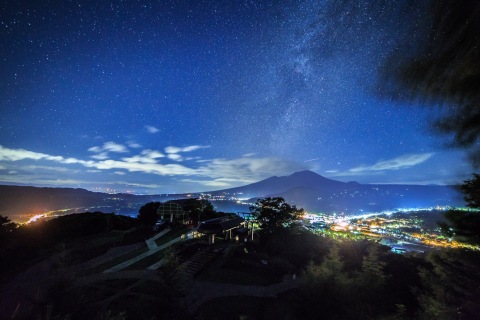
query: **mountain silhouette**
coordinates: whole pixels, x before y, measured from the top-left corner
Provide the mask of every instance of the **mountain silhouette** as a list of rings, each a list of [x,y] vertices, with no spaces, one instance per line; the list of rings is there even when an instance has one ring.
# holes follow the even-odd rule
[[[357,182],[342,182],[330,179],[311,171],[300,171],[287,176],[271,177],[245,186],[209,192],[188,194],[153,195],[111,194],[87,191],[83,189],[61,188],[43,188],[23,186],[0,186],[0,215],[9,216],[12,220],[24,221],[34,214],[40,213],[52,210],[59,210],[69,208],[70,212],[95,211],[113,212],[136,216],[140,207],[147,202],[156,201],[164,202],[169,200],[185,198],[202,194],[210,194],[215,200],[215,196],[221,196],[232,201],[214,201],[214,205],[218,210],[231,212],[248,211],[248,206],[238,204],[235,200],[239,198],[248,199],[252,202],[259,198],[270,197],[283,197],[288,203],[310,211],[333,212],[347,212],[392,210],[398,208],[423,208],[437,206],[446,206],[457,207],[464,206],[462,195],[453,186],[411,185],[397,185],[361,184]]]
[[[311,171],[300,171],[287,176],[279,177],[275,176],[246,186],[212,192],[213,195],[228,195],[238,197],[255,199],[265,197],[282,197],[288,202],[308,210],[319,211],[356,211],[360,210],[371,211],[378,211],[399,208],[422,208],[436,206],[464,206],[463,200],[457,189],[451,186],[366,184],[361,184],[357,182],[342,182],[330,179]]]
[[[306,170],[304,171],[297,172],[287,176],[283,176],[279,177],[275,176],[245,186],[233,188],[210,192],[211,194],[218,195],[227,193],[228,194],[242,194],[246,197],[250,198],[263,197],[285,192],[292,189],[299,188],[312,188],[320,190],[338,189],[342,189],[348,184],[346,183],[326,178],[311,171]]]

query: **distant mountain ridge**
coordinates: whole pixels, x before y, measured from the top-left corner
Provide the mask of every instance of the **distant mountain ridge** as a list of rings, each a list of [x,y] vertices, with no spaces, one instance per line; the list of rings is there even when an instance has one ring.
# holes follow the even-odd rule
[[[443,186],[368,184],[361,184],[357,182],[342,182],[326,178],[311,171],[300,171],[287,176],[269,178],[249,185],[212,192],[213,195],[235,195],[252,199],[270,196],[281,196],[288,202],[308,210],[321,211],[352,211],[356,210],[375,211],[390,209],[410,207],[455,206],[464,206],[462,195],[452,186]]]
[[[122,209],[130,207],[134,204],[152,201],[157,196],[141,196],[126,194],[115,195],[98,192],[94,192],[78,188],[56,188],[24,186],[0,185],[0,215],[6,216],[15,221],[23,222],[33,215],[53,211],[78,208],[77,212],[84,212],[86,207],[91,211],[116,212],[123,212]],[[138,208],[134,209],[138,212]]]
[[[311,171],[300,171],[287,176],[271,177],[245,186],[215,191],[194,194],[209,194],[213,196],[224,196],[233,201],[217,201],[213,203],[220,211],[248,211],[247,207],[240,208],[233,199],[238,198],[246,198],[253,202],[258,198],[282,196],[288,202],[310,211],[336,212],[373,211],[400,208],[443,206],[463,206],[464,202],[461,194],[451,186],[396,185],[362,184],[355,182],[342,182],[326,178]],[[175,199],[186,198],[187,194],[154,195],[110,194],[89,191],[84,189],[62,188],[45,188],[20,186],[0,185],[0,215],[9,216],[12,220],[23,221],[22,215],[26,216],[54,210],[73,209],[94,211],[113,212],[124,214],[135,215],[143,204],[152,201],[165,201]]]
[[[327,190],[330,188],[340,188],[344,186],[348,183],[338,181],[326,178],[311,171],[306,170],[304,171],[296,172],[288,176],[283,176],[279,177],[275,176],[245,186],[210,192],[213,194],[228,193],[241,193],[252,196],[252,198],[257,197],[267,196],[288,191],[288,190],[300,187],[314,188],[318,189]]]

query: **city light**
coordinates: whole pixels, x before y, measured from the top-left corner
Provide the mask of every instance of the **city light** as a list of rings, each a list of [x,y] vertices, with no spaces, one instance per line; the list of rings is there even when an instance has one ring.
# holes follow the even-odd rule
[[[404,208],[382,212],[368,213],[363,213],[346,216],[343,214],[317,213],[309,212],[304,215],[304,225],[316,233],[327,235],[333,237],[348,238],[366,238],[378,241],[382,244],[392,247],[392,251],[399,253],[403,253],[409,251],[424,252],[436,248],[462,248],[472,250],[480,250],[479,246],[472,245],[446,238],[442,233],[435,220],[443,218],[440,213],[451,208],[441,207],[435,207],[431,208]]]

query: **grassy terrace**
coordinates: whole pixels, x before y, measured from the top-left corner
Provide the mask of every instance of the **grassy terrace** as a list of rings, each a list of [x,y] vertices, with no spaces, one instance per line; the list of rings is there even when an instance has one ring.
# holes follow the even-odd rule
[[[86,260],[91,259],[104,253],[108,251],[108,249],[112,248],[119,244],[125,235],[129,231],[122,231],[114,230],[108,232],[90,236],[75,240],[68,243],[66,247],[71,250],[68,257],[71,264],[79,263]]]
[[[123,255],[110,260],[103,263],[89,270],[88,273],[89,274],[99,273],[104,271],[116,265],[133,258],[139,255],[148,251],[148,249],[146,245],[145,246],[127,253]]]
[[[129,266],[124,270],[139,270],[144,269],[150,266],[159,261],[163,258],[165,253],[165,249],[164,249],[144,258]],[[188,232],[190,230],[185,225],[181,225],[175,227],[170,231],[155,241],[158,247]]]
[[[140,270],[145,269],[150,266],[161,260],[164,257],[166,248],[164,249],[142,259],[124,269],[127,270]]]
[[[91,269],[89,273],[101,272],[123,262],[133,258],[139,255],[148,251],[148,249],[146,246],[128,253],[119,257],[106,262],[92,269]],[[161,250],[153,254],[142,259],[127,267],[125,270],[141,270],[146,268],[161,260],[164,256],[165,250]],[[186,226],[182,225],[175,227],[170,231],[155,241],[158,247],[188,232],[189,230]]]
[[[189,230],[187,226],[185,225],[180,225],[174,227],[167,233],[166,234],[155,241],[158,247],[159,246],[160,246],[182,235],[182,234],[186,234]]]

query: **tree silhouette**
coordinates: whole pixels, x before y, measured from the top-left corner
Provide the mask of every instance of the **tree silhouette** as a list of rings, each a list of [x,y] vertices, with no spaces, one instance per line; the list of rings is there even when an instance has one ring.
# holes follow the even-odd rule
[[[348,315],[349,309],[344,307],[352,302],[352,280],[344,269],[344,260],[340,253],[340,249],[339,244],[334,243],[329,252],[324,258],[321,264],[316,264],[312,262],[307,266],[303,275],[303,281],[301,289],[302,297],[305,306],[310,306],[314,305],[318,308],[308,310],[312,308],[300,308],[298,318],[307,319],[318,319],[318,310],[321,310],[322,319],[349,319]]]
[[[149,226],[153,226],[157,220],[158,216],[157,211],[161,203],[159,202],[149,202],[141,207],[139,210],[139,213],[137,217],[139,221],[139,223],[145,225]]]
[[[444,116],[436,122],[436,127],[439,131],[452,136],[452,145],[458,147],[466,149],[475,165],[479,165],[480,157],[480,49],[478,45],[478,36],[480,32],[480,2],[475,0],[456,1],[452,0],[430,0],[430,10],[425,12],[424,17],[426,21],[422,36],[410,37],[406,40],[410,46],[412,40],[417,39],[414,45],[417,49],[413,54],[407,54],[400,49],[393,53],[385,64],[380,84],[380,91],[400,100],[420,101],[443,106]]]
[[[251,212],[260,224],[262,231],[265,235],[270,235],[276,231],[288,227],[293,222],[298,219],[299,214],[304,211],[301,209],[297,209],[296,206],[291,206],[290,204],[286,203],[284,199],[280,197],[272,198],[269,197],[264,199],[260,199],[256,201],[256,206],[250,207]]]
[[[448,236],[463,241],[475,244],[480,244],[480,213],[475,211],[467,211],[451,209],[444,213],[445,222],[439,224],[443,232]],[[480,175],[475,173],[472,179],[464,181],[461,188],[464,194],[464,198],[467,203],[467,207],[474,208],[480,208]]]
[[[211,214],[215,212],[213,205],[208,200],[202,199],[194,199],[190,198],[190,199],[185,200],[182,206],[185,212],[187,212],[192,219],[197,223],[203,219],[210,217]]]
[[[18,225],[10,220],[8,217],[0,215],[0,235],[2,238],[6,236],[13,231],[18,227]]]
[[[373,291],[377,291],[382,288],[385,284],[386,278],[383,270],[385,265],[386,264],[379,259],[379,247],[373,244],[368,247],[367,251],[367,255],[363,257],[363,258],[360,276],[360,280],[365,287]]]
[[[480,175],[478,174],[473,174],[473,178],[469,180],[464,181],[464,183],[461,187],[462,190],[464,194],[464,198],[467,203],[467,206],[471,208],[480,208]]]

